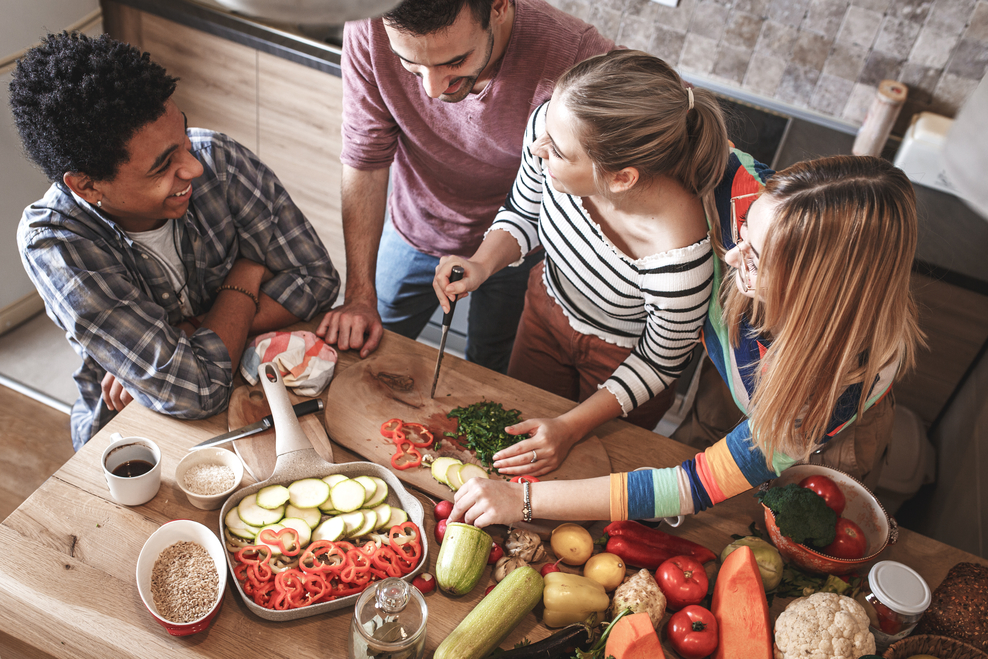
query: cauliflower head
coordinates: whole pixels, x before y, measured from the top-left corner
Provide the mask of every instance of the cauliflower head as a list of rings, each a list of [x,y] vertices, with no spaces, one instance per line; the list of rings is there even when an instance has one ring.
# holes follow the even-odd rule
[[[775,629],[775,659],[855,659],[863,655],[874,654],[876,649],[874,637],[869,628],[869,618],[861,605],[851,598],[833,593],[817,593],[792,601],[777,619]]]

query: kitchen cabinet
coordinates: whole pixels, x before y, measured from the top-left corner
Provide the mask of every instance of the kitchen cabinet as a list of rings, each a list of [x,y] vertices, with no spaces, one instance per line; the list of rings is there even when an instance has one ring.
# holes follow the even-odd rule
[[[342,92],[342,80],[337,76],[120,3],[103,0],[104,21],[108,34],[147,52],[172,75],[180,79],[173,99],[188,116],[190,124],[224,132],[251,149],[273,170],[319,234],[342,278],[345,274],[345,257],[340,211]]]

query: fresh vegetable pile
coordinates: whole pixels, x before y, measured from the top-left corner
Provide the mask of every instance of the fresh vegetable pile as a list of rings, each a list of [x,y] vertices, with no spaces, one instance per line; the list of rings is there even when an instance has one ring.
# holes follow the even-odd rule
[[[287,528],[277,531],[268,528],[260,531],[258,539],[265,544],[243,546],[235,554],[236,565],[234,573],[244,593],[260,606],[275,610],[286,610],[329,601],[361,592],[373,581],[390,577],[402,577],[414,571],[423,554],[421,532],[413,522],[407,522],[390,528],[386,543],[367,542],[358,547],[346,541],[317,540],[303,548],[296,530]],[[269,562],[276,551],[285,556],[298,556],[298,567],[277,571]]]
[[[447,418],[457,418],[458,424],[456,433],[446,432],[445,436],[466,438],[465,447],[475,452],[478,459],[489,468],[493,467],[493,455],[499,451],[518,442],[522,437],[507,434],[504,429],[519,422],[521,414],[517,409],[505,410],[500,403],[483,401],[464,407],[455,408],[448,413]]]

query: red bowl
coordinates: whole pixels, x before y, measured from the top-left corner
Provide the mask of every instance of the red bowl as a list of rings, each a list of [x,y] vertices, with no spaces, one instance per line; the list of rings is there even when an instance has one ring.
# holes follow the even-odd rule
[[[226,559],[224,546],[213,532],[202,524],[188,520],[174,520],[163,525],[147,539],[138,558],[136,573],[139,593],[144,604],[153,617],[173,636],[186,636],[206,630],[218,613],[224,597],[226,584]],[[209,612],[199,619],[186,623],[176,623],[163,618],[157,611],[151,591],[151,576],[155,561],[163,550],[179,541],[193,541],[205,548],[211,557],[218,575],[218,589],[217,598]]]
[[[863,566],[877,559],[887,546],[896,542],[898,534],[896,521],[888,515],[875,495],[863,484],[853,477],[839,470],[821,465],[797,465],[788,469],[777,479],[769,483],[769,487],[780,486],[799,482],[810,475],[823,475],[832,479],[845,494],[846,506],[841,516],[851,520],[861,528],[867,541],[865,557],[857,559],[845,559],[828,556],[783,536],[776,524],[773,512],[763,505],[765,523],[771,540],[784,559],[811,573],[841,575],[860,570]]]

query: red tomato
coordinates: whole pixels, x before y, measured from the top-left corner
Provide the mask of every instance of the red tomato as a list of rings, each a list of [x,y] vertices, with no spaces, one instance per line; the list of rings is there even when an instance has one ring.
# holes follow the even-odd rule
[[[883,632],[890,635],[895,635],[902,631],[904,623],[900,615],[893,611],[883,604],[879,602],[871,602],[878,618],[880,627]]]
[[[691,556],[677,556],[663,562],[656,571],[656,580],[667,600],[668,607],[672,610],[677,610],[689,605],[695,605],[704,599],[708,590],[708,578],[702,564]]]
[[[487,563],[490,564],[495,564],[500,558],[504,556],[504,552],[502,548],[496,543],[492,543],[492,547],[489,555]]]
[[[437,521],[447,519],[450,515],[453,509],[453,503],[445,500],[440,500],[436,505],[434,509],[434,516]]]
[[[837,558],[848,559],[858,559],[865,555],[867,541],[861,528],[853,522],[845,518],[839,518],[836,525],[836,534],[834,542],[823,549],[821,553]]]
[[[842,514],[846,504],[845,496],[837,484],[831,479],[826,476],[820,475],[816,475],[805,478],[799,482],[799,486],[809,489],[822,497],[827,505],[839,516]]]
[[[435,528],[435,536],[437,543],[441,545],[443,541],[447,526],[447,519],[440,519]]]
[[[675,651],[685,659],[700,659],[713,653],[718,644],[718,628],[716,619],[710,611],[700,606],[690,605],[672,615],[666,629],[667,636]]]

